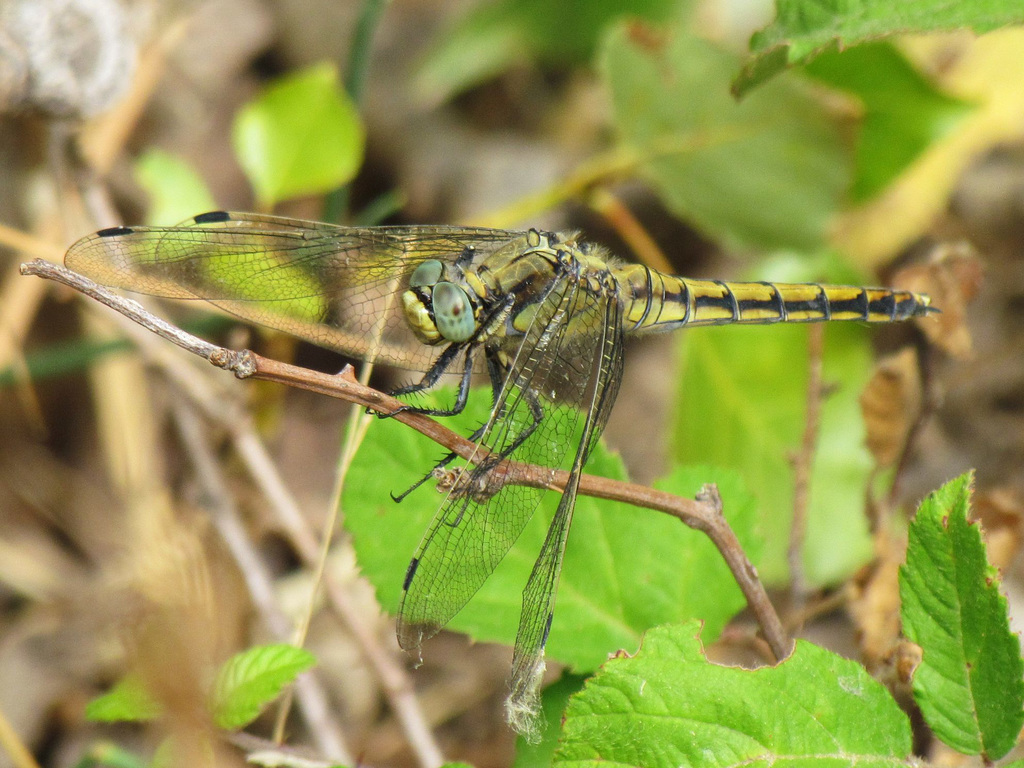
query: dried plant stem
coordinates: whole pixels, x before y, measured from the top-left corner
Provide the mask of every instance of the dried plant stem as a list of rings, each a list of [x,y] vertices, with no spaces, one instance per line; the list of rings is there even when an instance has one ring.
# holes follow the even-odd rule
[[[598,186],[588,197],[589,204],[596,211],[614,228],[617,233],[627,244],[640,261],[647,266],[672,275],[676,271],[658,244],[625,203],[604,186]]]
[[[4,713],[0,709],[0,752],[5,753],[10,760],[10,764],[16,768],[40,768],[31,752],[18,735]]]
[[[148,313],[136,302],[123,298],[68,270],[45,262],[34,261],[22,266],[23,274],[32,274],[64,283],[107,305],[160,336],[224,369],[232,371],[239,378],[254,378],[282,383],[352,402],[394,419],[415,429],[468,461],[483,461],[488,455],[477,445],[426,416],[404,410],[403,402],[357,382],[349,366],[337,375],[324,374],[261,357],[247,350],[238,352],[219,347],[192,336]],[[726,561],[757,619],[768,644],[777,659],[785,658],[793,647],[753,567],[721,512],[721,502],[714,487],[709,486],[695,499],[691,500],[639,485],[584,474],[578,487],[581,494],[632,504],[670,514],[689,526],[707,533]],[[550,469],[504,460],[491,472],[495,481],[556,490],[564,488],[568,473],[562,471],[551,474]]]
[[[203,433],[195,408],[179,397],[174,412],[178,433],[192,461],[202,494],[202,502],[222,539],[228,547],[245,580],[249,594],[265,625],[278,642],[294,642],[292,622],[278,607],[271,577],[247,535],[216,459]],[[300,676],[295,683],[296,694],[302,702],[300,710],[322,755],[330,760],[350,764],[355,763],[346,745],[342,729],[331,710],[327,695],[316,676],[307,673]]]
[[[369,426],[370,416],[365,410],[351,403],[350,411],[331,495],[320,538],[321,543],[315,569],[315,576],[307,610],[299,636],[304,640],[315,609],[315,597],[320,586],[324,581],[324,575],[335,532],[340,520],[342,510],[341,503],[345,479],[352,462]],[[427,750],[420,756],[429,764],[442,761],[443,757],[430,738],[423,743]],[[275,738],[282,740],[290,702],[286,700],[280,709],[275,727]],[[373,369],[373,362],[367,362],[362,368],[359,382],[366,386]],[[422,718],[417,717],[404,724],[414,732],[422,725]],[[374,331],[375,342],[379,343],[383,327],[378,325]],[[403,675],[392,680],[396,685],[403,686],[407,678]],[[410,688],[402,693],[413,696]],[[396,705],[396,712],[401,713],[402,709]]]
[[[245,413],[240,410],[225,413],[222,402],[209,393],[197,392],[195,379],[185,376],[178,379],[180,366],[169,365],[164,368],[192,396],[208,418],[217,422],[229,431],[234,446],[254,483],[266,498],[303,564],[312,573],[321,573],[322,551],[316,535],[283,481],[263,442],[257,435]],[[354,638],[368,662],[377,675],[383,690],[421,766],[431,768],[442,764],[444,759],[414,693],[412,684],[402,666],[381,644],[375,633],[367,628],[365,619],[351,599],[348,591],[327,572],[322,572],[322,581],[328,606]]]
[[[918,362],[920,368],[922,397],[921,406],[907,433],[895,467],[889,491],[885,499],[884,511],[887,516],[896,507],[902,490],[902,483],[912,456],[917,448],[919,440],[925,427],[938,410],[942,400],[942,390],[936,379],[935,372],[936,357],[939,353],[930,345],[925,345],[919,353]]]
[[[787,554],[790,574],[790,591],[793,613],[798,616],[802,611],[807,589],[802,557],[806,535],[807,519],[810,495],[810,483],[820,423],[822,401],[824,396],[823,385],[824,326],[811,324],[808,329],[808,381],[805,423],[799,452],[794,459],[794,486],[793,517]]]
[[[328,605],[352,635],[380,681],[385,694],[422,768],[435,768],[445,761],[414,694],[413,687],[404,669],[380,643],[379,638],[367,627],[363,616],[353,602],[347,590],[325,571],[321,574]],[[322,561],[321,550],[316,537],[291,494],[286,489],[263,443],[246,422],[247,428],[234,430],[234,445],[242,457],[253,480],[273,505],[304,566],[312,572],[317,572],[318,564]]]
[[[670,514],[690,527],[703,531],[710,537],[726,561],[756,616],[767,641],[778,660],[790,654],[791,645],[753,567],[721,512],[721,502],[714,487],[710,487],[694,501],[640,485],[585,474],[580,481],[579,494],[631,504]],[[408,425],[466,460],[480,461],[487,457],[479,446],[428,417],[402,410],[403,402],[357,382],[350,366],[337,375],[324,374],[264,358],[247,351],[227,353],[210,362],[234,371],[237,375],[282,383],[356,403]],[[492,471],[495,481],[561,491],[567,482],[568,473],[562,470],[553,474],[546,468],[505,460]]]
[[[149,345],[153,333],[207,360],[228,359],[239,354],[224,349],[189,334],[150,313],[136,301],[120,296],[61,266],[40,260],[23,265],[22,273],[41,276],[69,286],[117,311],[132,322],[125,325],[125,329],[137,343],[147,347],[147,353],[206,416],[227,430],[253,481],[267,500],[305,567],[312,572],[321,558],[318,541],[294,498],[287,489],[265,447],[242,409],[225,409],[223,401],[161,344]],[[365,626],[365,621],[346,590],[327,573],[323,580],[328,606],[353,636],[374,671],[421,767],[430,768],[443,764],[443,756],[414,693],[412,684],[402,665],[381,645],[378,637]]]

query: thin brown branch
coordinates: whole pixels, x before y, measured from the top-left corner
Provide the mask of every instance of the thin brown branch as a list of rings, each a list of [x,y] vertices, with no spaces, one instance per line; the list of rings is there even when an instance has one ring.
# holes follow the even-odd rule
[[[227,430],[253,481],[267,499],[278,520],[306,568],[314,570],[320,553],[317,539],[291,493],[287,489],[265,447],[240,409],[224,408],[222,400],[170,355],[160,354],[166,345],[150,345],[149,356],[207,417]],[[374,633],[370,631],[347,591],[328,572],[323,579],[328,606],[352,635],[380,681],[384,692],[421,766],[431,768],[444,763],[443,757],[413,691],[413,686],[403,666],[383,647]],[[22,266],[22,274],[43,276],[69,286],[115,310],[132,322],[125,324],[125,330],[142,346],[155,334],[198,356],[227,368],[237,366],[236,375],[245,376],[247,353],[232,352],[190,335],[153,315],[140,305],[60,266],[38,260]]]
[[[592,208],[604,217],[626,243],[642,264],[660,271],[672,274],[675,270],[663,251],[644,226],[636,217],[626,204],[605,187],[596,187],[588,197],[588,201]]]
[[[0,224],[0,246],[7,247],[36,258],[54,261],[59,261],[63,255],[63,249],[44,239],[26,233],[18,229]]]
[[[224,409],[222,401],[200,387],[192,377],[181,376],[181,365],[166,364],[163,369],[197,405],[206,417],[226,430],[252,481],[263,495],[306,569],[317,574],[321,555],[317,537],[280,475],[263,442],[256,433],[251,421],[241,409]],[[373,670],[417,760],[423,768],[435,768],[443,763],[444,759],[414,692],[413,686],[402,664],[382,646],[376,633],[368,628],[365,617],[351,598],[349,591],[328,570],[320,574],[328,607],[354,639]],[[337,546],[351,546],[344,541]]]
[[[40,768],[39,764],[28,747],[17,733],[3,711],[0,709],[0,749],[8,756],[11,765],[17,768]]]
[[[248,350],[234,351],[219,347],[192,336],[148,313],[136,302],[124,298],[73,272],[46,262],[34,261],[22,266],[22,272],[58,281],[84,293],[121,313],[160,336],[224,369],[232,371],[239,378],[254,378],[282,383],[355,403],[406,424],[470,462],[479,462],[487,459],[487,453],[477,445],[426,416],[408,411],[403,402],[357,382],[350,366],[334,376],[264,358]],[[721,502],[715,489],[709,488],[694,501],[643,486],[584,474],[578,492],[594,497],[623,502],[670,514],[689,526],[707,533],[722,554],[747,599],[776,658],[783,659],[790,653],[792,646],[754,568],[721,513]],[[567,482],[568,472],[505,460],[493,469],[489,479],[498,484],[511,483],[560,491]]]
[[[790,592],[794,614],[801,613],[807,590],[806,580],[803,565],[803,552],[806,535],[807,519],[810,495],[810,483],[819,430],[822,401],[824,396],[822,375],[824,348],[824,326],[812,324],[808,329],[808,381],[805,423],[799,452],[794,458],[794,486],[793,517],[787,554],[790,573]]]
[[[579,493],[593,497],[622,502],[666,513],[709,536],[724,557],[757,617],[767,641],[778,659],[788,656],[791,646],[753,566],[721,513],[721,500],[712,486],[705,495],[692,500],[641,485],[584,474],[579,486]],[[357,382],[350,366],[338,374],[323,374],[243,352],[244,361],[230,362],[228,368],[257,379],[273,381],[353,402],[400,421],[468,461],[481,462],[488,456],[480,447],[427,416],[407,411],[403,402]],[[507,483],[561,491],[568,481],[568,472],[505,460],[491,471],[491,480],[498,486]]]
[[[278,642],[289,643],[293,641],[293,627],[291,621],[278,606],[271,577],[262,559],[254,549],[242,523],[211,448],[202,433],[201,422],[192,404],[179,397],[174,412],[178,432],[192,462],[202,493],[202,503],[237,564],[264,624]],[[343,730],[332,712],[327,694],[317,677],[310,673],[305,673],[296,680],[294,691],[303,704],[299,709],[323,756],[331,760],[349,764],[354,762],[345,743]]]
[[[885,501],[885,513],[890,514],[898,502],[907,468],[925,427],[941,405],[942,391],[935,374],[936,358],[939,354],[931,344],[925,343],[921,350],[918,358],[921,374],[921,387],[923,395],[920,409],[907,433],[899,457],[896,462],[890,489]]]

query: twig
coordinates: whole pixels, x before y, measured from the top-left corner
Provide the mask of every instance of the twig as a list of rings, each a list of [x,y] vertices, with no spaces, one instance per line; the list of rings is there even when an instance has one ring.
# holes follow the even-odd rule
[[[239,378],[254,378],[282,383],[359,404],[411,427],[465,459],[474,462],[485,460],[489,455],[477,445],[426,416],[404,410],[403,402],[357,382],[349,365],[337,375],[325,374],[261,357],[247,350],[235,351],[219,347],[192,336],[147,312],[136,302],[122,297],[73,272],[47,262],[35,261],[22,265],[22,272],[58,281],[84,293],[121,313],[160,336],[224,369],[232,371]],[[694,501],[639,485],[584,474],[580,481],[579,492],[590,496],[628,503],[673,515],[689,526],[707,533],[722,554],[756,617],[776,659],[786,658],[792,647],[753,567],[721,513],[721,504],[716,490],[709,488]],[[567,482],[568,473],[506,460],[493,469],[489,477],[496,483],[509,483],[561,491]]]
[[[10,764],[19,768],[40,768],[31,752],[17,733],[4,713],[0,709],[0,747],[10,760]]]
[[[189,403],[188,407],[179,399],[174,410],[178,432],[192,461],[202,493],[202,502],[245,579],[248,591],[264,624],[277,641],[287,643],[293,641],[293,624],[278,607],[271,578],[262,560],[254,550],[239,518],[234,502],[225,489],[226,485],[210,447],[203,436],[194,407]],[[342,730],[332,714],[327,695],[317,678],[310,673],[304,673],[295,682],[295,691],[302,704],[299,709],[322,755],[330,760],[350,764],[354,762],[345,742]]]
[[[268,500],[284,530],[306,568],[315,570],[319,555],[317,539],[295,500],[282,482],[276,467],[244,414],[228,409],[192,376],[154,349],[153,355],[166,373],[201,409],[206,417],[223,426],[229,433],[253,481]],[[381,647],[378,638],[365,627],[365,623],[345,589],[326,572],[323,579],[328,605],[354,638],[380,681],[385,694],[421,766],[428,768],[441,765],[444,760],[413,691],[413,687],[403,667]],[[132,322],[125,325],[127,330],[137,329],[136,342],[142,344],[150,335],[140,329],[149,331],[196,355],[211,361],[216,358],[230,360],[245,356],[216,346],[183,331],[153,315],[137,302],[118,295],[58,265],[37,260],[23,266],[22,273],[38,275],[67,285],[116,310]],[[243,364],[236,375],[245,376]]]
[[[790,573],[790,593],[794,614],[802,613],[807,587],[803,565],[803,551],[806,535],[807,517],[810,494],[810,483],[820,423],[821,404],[824,396],[822,378],[824,346],[824,326],[812,324],[808,330],[808,381],[806,415],[800,450],[794,458],[794,488],[793,517],[787,554]]]
[[[654,269],[671,274],[675,271],[662,250],[627,205],[605,187],[596,187],[589,197],[590,206],[605,218],[643,264]]]
[[[917,442],[925,426],[940,406],[942,397],[941,389],[935,378],[935,361],[937,353],[931,344],[925,343],[921,349],[918,357],[921,374],[921,387],[923,395],[919,411],[905,437],[901,452],[896,463],[890,488],[885,503],[886,514],[894,509],[898,500],[902,483],[909,461],[917,446]]]
[[[246,760],[249,764],[274,768],[335,768],[335,763],[323,760],[303,749],[280,745],[270,740],[252,735],[244,731],[228,733],[225,739],[246,753]]]
[[[380,682],[385,695],[420,765],[424,768],[435,768],[445,761],[414,694],[412,685],[403,667],[381,646],[378,637],[367,628],[362,615],[351,599],[348,591],[328,572],[322,572],[322,579],[328,606],[355,640]],[[286,487],[264,444],[256,434],[249,420],[244,415],[225,413],[213,398],[205,396],[196,399],[205,415],[227,429],[251,479],[269,503],[305,568],[317,573],[322,554],[317,539],[293,496]],[[194,389],[183,376],[179,383],[184,384],[188,395],[196,395]],[[178,369],[172,366],[165,369],[173,378]]]
[[[63,255],[63,249],[44,239],[26,233],[15,228],[0,224],[0,246],[13,249],[36,258],[56,261],[61,259]]]
[[[346,91],[357,108],[361,108],[366,83],[368,76],[374,34],[382,16],[390,0],[362,0],[362,4],[352,36],[344,81]],[[345,184],[331,191],[325,198],[323,209],[323,221],[339,223],[348,211],[350,200],[350,184]]]
[[[311,572],[317,572],[322,553],[317,538],[294,497],[288,490],[266,448],[244,413],[231,411],[226,413],[220,401],[205,391],[197,391],[197,382],[191,377],[180,375],[180,366],[168,364],[163,368],[201,408],[205,416],[226,429],[253,482],[266,499],[304,566]],[[366,628],[366,622],[345,588],[328,572],[323,572],[322,579],[328,606],[355,640],[380,682],[385,695],[420,765],[424,768],[434,768],[442,764],[444,760],[413,690],[413,686],[401,664],[382,648],[376,635]],[[130,328],[139,328],[129,322]],[[153,338],[143,332],[144,337]]]
[[[341,501],[347,472],[370,423],[370,415],[355,404],[350,404],[350,410],[332,491],[321,531],[319,551],[314,570],[315,576],[300,634],[303,642],[315,610],[316,596],[320,587],[324,583],[327,563],[342,510]],[[443,756],[434,741],[421,715],[422,714],[407,678],[404,674],[396,674],[389,682],[394,684],[393,702],[395,711],[403,720],[403,724],[424,764],[430,766],[443,762]],[[274,733],[277,740],[282,741],[290,701],[286,700],[279,711]],[[360,383],[367,384],[374,368],[372,361],[361,366]],[[370,335],[379,343],[383,327],[379,322]],[[377,644],[367,635],[364,639],[370,652],[376,652]],[[335,589],[340,594],[347,596],[347,592]],[[382,654],[382,659],[391,659],[387,654]]]
[[[592,157],[565,178],[549,188],[528,195],[501,209],[482,215],[472,217],[470,223],[480,226],[507,227],[510,222],[526,221],[546,211],[556,208],[566,200],[582,197],[598,185],[619,178],[635,175],[640,168],[659,159],[691,154],[701,149],[723,145],[746,138],[751,132],[747,129],[733,126],[712,131],[698,131],[683,137],[673,134],[662,136],[650,141],[641,149],[630,147],[618,147]]]

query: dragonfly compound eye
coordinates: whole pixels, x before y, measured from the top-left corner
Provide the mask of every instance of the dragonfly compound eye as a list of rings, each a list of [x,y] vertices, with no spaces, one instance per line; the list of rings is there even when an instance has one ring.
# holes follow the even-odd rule
[[[438,331],[447,341],[460,342],[468,340],[477,328],[471,303],[465,290],[454,284],[446,281],[435,284],[432,293],[432,302],[434,317]]]
[[[420,264],[413,272],[410,279],[410,288],[425,287],[431,287],[438,283],[442,275],[443,267],[441,261],[434,259],[429,259]]]

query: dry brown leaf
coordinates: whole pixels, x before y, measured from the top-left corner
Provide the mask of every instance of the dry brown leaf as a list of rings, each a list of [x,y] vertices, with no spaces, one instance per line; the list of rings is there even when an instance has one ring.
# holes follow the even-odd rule
[[[997,568],[1005,570],[1019,554],[1024,533],[1024,500],[1018,490],[1007,487],[1001,487],[975,494],[971,516],[981,521],[989,561]]]
[[[878,467],[888,467],[894,465],[902,453],[910,430],[920,414],[922,402],[922,386],[915,349],[908,347],[881,360],[876,364],[872,375],[859,399],[866,428],[866,444]]]
[[[923,652],[921,647],[907,640],[903,640],[898,643],[893,652],[892,657],[893,666],[897,682],[903,685],[910,685],[914,671],[920,664],[923,658]]]
[[[902,538],[894,538],[885,533],[875,537],[876,560],[848,583],[848,612],[857,629],[858,640],[865,666],[872,672],[885,669],[891,662],[893,650],[901,640],[900,599],[898,583],[898,571],[905,557],[906,540]]]
[[[940,312],[918,321],[918,325],[930,342],[951,356],[961,360],[970,358],[972,353],[972,340],[966,321],[967,306],[980,289],[984,271],[981,261],[973,250],[967,245],[944,245],[937,248],[927,262],[916,263],[898,270],[892,277],[892,284],[917,292],[927,293]]]
[[[912,677],[915,670],[921,663],[923,656],[921,647],[903,638],[896,641],[883,661],[882,666],[874,670],[873,675],[888,688],[902,707],[913,706]]]

